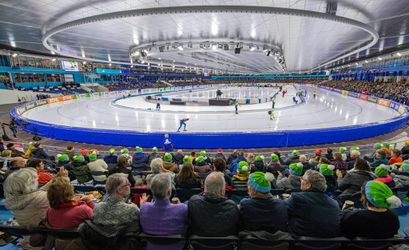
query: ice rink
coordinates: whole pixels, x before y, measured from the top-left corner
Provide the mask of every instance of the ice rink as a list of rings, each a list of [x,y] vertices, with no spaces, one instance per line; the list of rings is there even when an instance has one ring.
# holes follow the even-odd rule
[[[22,117],[46,123],[74,127],[145,132],[175,132],[179,126],[179,119],[184,118],[190,119],[187,123],[187,133],[197,133],[204,132],[208,133],[227,132],[263,132],[289,130],[297,130],[338,127],[380,122],[399,116],[397,112],[386,107],[355,98],[344,96],[324,90],[318,89],[318,96],[316,100],[312,96],[313,89],[309,87],[299,86],[300,90],[307,89],[306,103],[295,105],[291,100],[297,90],[292,86],[287,86],[288,94],[283,98],[280,94],[276,99],[275,120],[270,120],[267,112],[271,107],[271,102],[247,105],[240,105],[238,114],[234,114],[234,106],[192,106],[162,105],[160,112],[155,110],[156,104],[147,102],[143,96],[132,97],[118,100],[113,105],[113,101],[121,96],[83,98],[78,100],[56,103],[35,108],[24,113]],[[273,89],[262,89],[257,92],[257,88],[252,89],[246,88],[237,88],[233,91],[226,92],[241,97],[264,95],[268,96]],[[203,90],[191,93],[189,95],[213,96],[217,88],[209,90]],[[186,95],[187,91],[183,93],[174,93],[174,96]]]

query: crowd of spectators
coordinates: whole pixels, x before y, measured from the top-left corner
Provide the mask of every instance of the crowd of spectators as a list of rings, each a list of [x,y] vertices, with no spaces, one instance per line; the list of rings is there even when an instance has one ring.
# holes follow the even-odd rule
[[[281,156],[280,152],[273,152],[269,157],[236,150],[226,156],[221,148],[213,156],[204,151],[185,154],[182,150],[161,152],[155,146],[149,154],[137,146],[133,152],[124,147],[118,152],[112,148],[106,156],[93,149],[75,150],[71,145],[58,155],[49,155],[39,141],[33,141],[25,152],[19,151],[11,142],[4,147],[0,142],[1,160],[0,180],[6,208],[11,210],[18,225],[25,227],[38,227],[44,224],[54,228],[80,228],[81,239],[56,241],[56,249],[75,249],[114,243],[101,241],[105,233],[117,232],[116,244],[134,249],[140,244],[136,237],[137,231],[153,235],[172,235],[227,236],[245,232],[272,239],[283,235],[329,238],[337,236],[379,238],[389,238],[397,234],[399,227],[399,218],[390,208],[401,206],[401,201],[394,193],[395,188],[409,186],[409,141],[400,149],[392,150],[389,142],[374,144],[373,154],[361,155],[359,147],[317,150],[310,156],[300,154],[296,149],[287,157]],[[88,195],[76,193],[74,187],[78,185],[106,185],[104,199],[96,204],[96,194]],[[132,188],[149,188],[151,195],[143,194],[138,201],[128,202]],[[181,202],[174,194],[175,189],[191,190],[202,189],[202,193],[189,196]],[[177,242],[166,246],[148,243],[148,249],[183,249],[183,243]],[[22,246],[39,246],[36,237],[25,237]],[[226,190],[241,190],[248,195],[226,198]],[[287,194],[277,197],[270,192],[274,190],[284,190]]]
[[[360,81],[336,80],[328,81],[322,84],[323,85],[328,87],[335,88],[370,95],[376,96],[382,98],[389,99],[404,104],[409,105],[409,82],[404,79],[400,82],[393,82],[390,80],[384,82],[378,81]]]

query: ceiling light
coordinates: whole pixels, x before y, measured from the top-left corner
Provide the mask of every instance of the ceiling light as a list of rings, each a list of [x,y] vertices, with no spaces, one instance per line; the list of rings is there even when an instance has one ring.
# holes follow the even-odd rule
[[[253,51],[257,48],[253,46],[253,47],[250,48],[250,51]]]
[[[380,57],[376,58],[380,61],[383,59]]]
[[[401,52],[400,54],[398,51],[396,55],[400,57],[401,56]]]
[[[215,44],[213,45],[212,46],[212,50],[216,50],[217,49],[217,45]]]
[[[83,61],[84,66],[86,64],[88,63],[85,61]]]
[[[365,63],[369,63],[369,61],[367,60],[365,60]]]
[[[50,51],[52,55],[55,55],[55,52],[54,51]]]
[[[112,66],[111,62],[110,64],[109,62],[109,66]]]
[[[182,46],[178,46],[177,49],[181,51],[183,51],[184,50]]]
[[[57,60],[54,58],[51,60],[54,62]]]
[[[13,53],[12,56],[13,58],[17,57],[18,54],[17,53]]]

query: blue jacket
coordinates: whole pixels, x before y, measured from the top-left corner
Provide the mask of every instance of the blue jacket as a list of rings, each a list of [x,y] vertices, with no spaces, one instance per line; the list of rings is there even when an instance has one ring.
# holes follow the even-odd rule
[[[237,173],[238,166],[239,162],[243,161],[247,161],[246,160],[243,156],[239,156],[235,159],[234,159],[230,166],[230,170],[233,174]]]
[[[107,155],[104,157],[104,161],[108,164],[117,164],[117,158],[119,158],[115,155]]]
[[[135,164],[147,163],[148,161],[148,156],[146,155],[142,152],[138,152],[133,155],[132,162],[133,166]]]
[[[296,236],[305,236],[325,238],[337,237],[340,231],[339,227],[340,223],[340,209],[338,203],[322,192],[317,192],[309,191],[307,192],[296,192],[292,193],[290,198],[287,200],[288,210],[288,225],[289,233]]]

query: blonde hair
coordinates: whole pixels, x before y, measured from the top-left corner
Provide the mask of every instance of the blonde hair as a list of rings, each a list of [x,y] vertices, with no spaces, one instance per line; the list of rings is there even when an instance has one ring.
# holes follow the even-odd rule
[[[61,177],[58,177],[53,180],[48,189],[47,193],[47,197],[52,208],[58,208],[61,204],[69,201],[73,198],[74,194],[74,189],[70,182],[70,181],[65,178]]]

